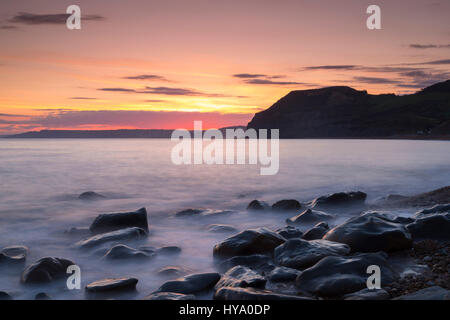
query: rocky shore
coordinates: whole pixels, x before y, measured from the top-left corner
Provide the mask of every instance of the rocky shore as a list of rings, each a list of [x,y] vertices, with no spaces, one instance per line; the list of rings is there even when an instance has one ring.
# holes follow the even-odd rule
[[[224,234],[224,239],[211,248],[217,272],[192,273],[185,267],[167,266],[156,272],[167,279],[156,291],[146,293],[145,300],[183,300],[204,299],[231,300],[291,300],[328,299],[351,300],[382,300],[393,299],[450,300],[450,186],[430,192],[413,196],[391,195],[371,205],[367,205],[365,192],[344,192],[321,196],[307,203],[291,199],[280,200],[272,205],[260,200],[251,201],[246,210],[257,219],[259,215],[279,216],[285,227],[273,230],[264,227],[242,230],[235,226],[214,223],[205,226],[204,233]],[[103,214],[93,219],[89,227],[67,229],[64,236],[76,238],[71,249],[92,252],[94,259],[101,259],[109,263],[127,261],[137,264],[151,263],[157,257],[179,255],[183,246],[152,247],[135,245],[141,240],[152,236],[146,208],[135,211]],[[18,245],[0,248],[0,273],[4,268],[23,270],[18,280],[25,288],[59,282],[64,285],[68,276],[67,268],[78,263],[62,257],[44,257],[36,261],[28,262],[27,257],[32,248]],[[87,299],[122,298],[122,294],[137,292],[138,277],[125,277],[99,279],[83,286]],[[217,217],[225,217],[240,213],[227,210],[199,209],[194,208],[180,211],[173,215],[183,226],[184,221],[198,219],[206,222]],[[370,265],[380,268],[380,288],[371,289],[367,287]],[[415,208],[416,214],[408,217],[392,214],[393,208]],[[96,201],[104,196],[91,192],[80,195],[80,201]],[[14,293],[3,291],[0,287],[0,299],[14,299]],[[41,291],[35,299],[58,299]],[[353,212],[351,217],[342,221],[339,214],[343,211]]]

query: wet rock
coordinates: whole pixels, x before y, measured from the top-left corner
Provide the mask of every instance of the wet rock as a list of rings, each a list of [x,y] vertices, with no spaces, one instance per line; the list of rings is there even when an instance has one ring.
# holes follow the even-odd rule
[[[176,217],[180,218],[196,216],[194,217],[202,217],[204,218],[221,216],[226,215],[233,213],[232,211],[227,210],[223,210],[203,209],[186,209],[176,213],[175,216]]]
[[[183,277],[176,280],[165,282],[158,290],[158,292],[172,292],[186,294],[192,294],[212,289],[221,278],[220,274],[216,273],[205,273],[201,274],[194,274]]]
[[[363,215],[367,217],[376,217],[390,222],[403,224],[407,224],[411,223],[415,221],[415,219],[408,217],[397,216],[393,214],[385,212],[380,213],[380,212],[373,211],[369,211],[362,214]]]
[[[254,271],[246,267],[242,266],[235,266],[226,272],[221,278],[215,286],[215,289],[218,289],[222,287],[242,287],[244,288],[249,287],[260,288],[264,288],[267,280],[262,276]]]
[[[235,266],[241,265],[257,271],[271,271],[275,266],[273,265],[271,257],[266,255],[258,254],[243,256],[236,256],[221,262],[219,267],[224,270],[227,270]]]
[[[301,271],[295,269],[284,267],[277,267],[269,273],[268,276],[269,281],[274,282],[287,282],[294,281],[298,276],[301,272]]]
[[[176,255],[180,254],[182,250],[180,247],[174,246],[165,246],[167,247],[162,247],[158,249],[157,249],[156,253],[159,255],[167,255],[165,256],[172,255]]]
[[[75,264],[71,261],[66,259],[46,257],[37,261],[31,265],[26,268],[23,272],[21,276],[21,281],[26,284],[35,283],[46,283],[62,278],[66,276],[66,272],[68,267]]]
[[[306,240],[315,240],[322,239],[323,236],[330,230],[329,227],[328,223],[324,222],[320,222],[310,229],[305,232],[302,238]]]
[[[281,294],[266,290],[257,289],[253,288],[226,287],[222,287],[215,292],[214,297],[215,300],[278,300],[312,300],[309,298],[298,296]]]
[[[311,204],[313,208],[326,208],[344,205],[359,205],[363,204],[367,196],[367,194],[363,192],[358,191],[356,192],[343,192],[331,194],[326,196],[322,196],[313,200]]]
[[[274,255],[275,262],[279,265],[296,269],[303,269],[313,265],[323,258],[328,256],[343,255],[347,255],[350,251],[350,247],[344,244],[323,240],[316,240],[308,241],[301,239],[290,239],[283,244],[275,248]]]
[[[47,294],[43,292],[36,294],[35,299],[36,300],[51,300],[51,297]]]
[[[28,248],[24,246],[10,246],[3,248],[0,252],[0,264],[20,264],[25,262],[27,253],[28,253]]]
[[[208,232],[217,233],[231,233],[238,232],[238,229],[230,225],[213,224],[206,227]]]
[[[106,233],[96,235],[91,237],[87,239],[82,240],[76,243],[75,246],[81,249],[92,248],[100,245],[106,243],[116,241],[118,242],[128,240],[141,239],[147,236],[147,232],[141,228],[135,227],[130,227],[132,228],[127,228]]]
[[[175,266],[167,266],[162,268],[161,268],[156,272],[158,276],[165,277],[173,277],[177,278],[187,273],[187,270],[181,267]]]
[[[77,236],[81,235],[82,236],[90,234],[91,232],[89,228],[90,227],[72,227],[64,231],[64,233],[70,235]]]
[[[111,249],[110,248],[104,256],[105,259],[115,260],[136,259],[149,259],[154,257],[156,253],[148,253],[148,252],[132,248],[128,246],[121,244],[113,246]]]
[[[445,204],[450,203],[450,185],[442,188],[434,190],[433,191],[416,195],[388,201],[384,204],[391,206],[402,207],[421,206],[419,207],[432,206],[438,204]]]
[[[3,300],[13,300],[13,298],[7,293],[3,291],[0,291],[0,301]]]
[[[275,247],[285,242],[285,239],[276,233],[265,228],[260,228],[256,229],[251,229],[243,231],[235,235],[216,245],[213,250],[214,257],[230,257],[242,255],[248,255],[272,252]]]
[[[390,299],[390,296],[388,292],[382,289],[373,289],[371,290],[367,288],[353,293],[348,294],[344,296],[344,300],[386,300]]]
[[[87,293],[99,293],[120,292],[135,291],[137,283],[138,283],[138,279],[134,278],[115,278],[113,279],[105,279],[93,282],[87,285],[85,288]]]
[[[422,218],[428,215],[433,214],[450,213],[450,204],[438,204],[440,205],[436,205],[430,208],[424,209],[420,211],[418,211],[415,215],[416,218]]]
[[[308,209],[293,217],[287,219],[286,221],[288,224],[299,225],[299,224],[316,223],[314,222],[329,220],[334,218],[334,216],[320,211],[309,209]]]
[[[78,196],[78,199],[82,200],[86,200],[90,201],[97,200],[106,199],[106,197],[93,191],[88,191],[83,193]]]
[[[298,228],[291,226],[287,226],[279,229],[275,231],[278,233],[278,234],[286,239],[299,238],[300,238],[303,236],[303,232],[298,229]]]
[[[266,202],[257,200],[252,200],[247,207],[247,210],[250,211],[260,211],[269,210],[270,208],[270,207]]]
[[[405,250],[411,248],[412,244],[412,240],[411,235],[404,225],[392,222],[379,215],[369,214],[365,214],[352,218],[328,232],[322,239],[348,244],[353,252],[375,252],[380,251],[391,252],[399,250]]]
[[[400,296],[394,299],[395,300],[450,300],[450,290],[448,290],[438,286],[434,286],[432,287],[426,288],[413,293]]]
[[[407,228],[412,235],[414,241],[419,240],[427,239],[442,240],[450,240],[450,213],[445,214],[429,215],[418,219],[414,222],[407,225]]]
[[[335,297],[359,291],[367,287],[366,281],[368,280],[367,268],[372,265],[376,265],[380,267],[381,271],[381,286],[383,287],[394,281],[398,276],[386,260],[387,255],[383,253],[364,253],[359,255],[349,256],[331,256],[324,258],[313,266],[305,270],[297,277],[296,282],[297,287],[303,292],[319,296],[330,297]]]
[[[156,292],[158,293],[153,293],[143,298],[143,300],[195,300],[195,296],[193,295],[188,295],[179,293],[169,292]]]
[[[296,200],[291,199],[289,200],[282,200],[277,202],[272,205],[272,210],[277,211],[296,211],[300,209],[301,207],[301,203]]]
[[[108,232],[131,227],[137,227],[142,229],[148,232],[148,227],[147,212],[145,208],[142,208],[138,210],[133,212],[112,213],[108,214],[102,214],[96,217],[90,227],[91,232],[96,233],[101,233]]]
[[[194,209],[191,208],[187,209],[180,211],[176,213],[175,214],[176,217],[185,217],[197,215],[199,215],[204,211],[201,209]]]

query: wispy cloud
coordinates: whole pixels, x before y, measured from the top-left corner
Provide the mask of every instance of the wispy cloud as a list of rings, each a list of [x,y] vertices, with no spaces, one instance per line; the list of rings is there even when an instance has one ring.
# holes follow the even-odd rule
[[[77,100],[95,100],[98,98],[90,97],[71,97],[68,99]]]
[[[178,96],[195,96],[216,97],[218,98],[223,97],[227,97],[246,98],[246,96],[232,96],[223,94],[215,93],[209,93],[187,88],[167,87],[162,86],[154,87],[147,86],[142,89],[132,89],[119,87],[109,88],[100,88],[96,90],[111,92],[135,93],[138,94],[153,94],[157,95]]]
[[[301,70],[354,70],[360,67],[361,66],[353,65],[322,65],[318,66],[311,66],[305,67]]]
[[[313,84],[303,83],[304,82],[288,81],[276,81],[276,79],[281,79],[287,77],[284,75],[274,75],[260,74],[242,73],[231,75],[236,78],[242,79],[245,83],[253,85],[279,85],[283,86],[296,85],[303,85],[314,86]]]
[[[446,49],[450,48],[450,44],[410,44],[409,46],[410,48],[419,49]]]
[[[30,25],[61,24],[65,24],[70,14],[63,13],[59,14],[35,14],[23,12],[20,12],[10,19],[9,18],[9,22]],[[97,15],[86,15],[82,16],[82,21],[99,21],[104,20],[104,17]]]
[[[123,79],[138,80],[152,80],[167,81],[171,81],[166,78],[162,76],[153,74],[142,74],[140,75],[123,77]]]
[[[9,25],[1,25],[0,28],[0,30],[15,30],[19,28],[17,26]]]
[[[301,85],[314,86],[314,84],[300,82],[288,81],[275,81],[267,79],[251,79],[244,81],[248,84],[263,85]]]
[[[377,77],[368,77],[360,76],[357,76],[353,77],[353,80],[361,83],[372,84],[396,84],[400,83],[400,81],[393,79]]]

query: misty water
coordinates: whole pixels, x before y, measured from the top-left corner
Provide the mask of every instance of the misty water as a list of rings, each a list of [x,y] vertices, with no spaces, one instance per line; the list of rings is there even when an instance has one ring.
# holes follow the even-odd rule
[[[174,165],[171,160],[171,150],[175,143],[168,140],[149,139],[61,140],[0,140],[0,248],[10,245],[26,245],[30,249],[26,265],[46,256],[71,259],[81,268],[82,286],[96,280],[111,277],[133,276],[139,279],[136,294],[122,297],[138,299],[156,290],[161,284],[170,279],[157,276],[155,271],[166,266],[181,266],[192,272],[216,271],[212,256],[212,246],[231,235],[211,233],[204,229],[210,224],[229,224],[240,230],[262,226],[274,229],[285,226],[285,219],[293,214],[247,213],[245,209],[250,200],[259,199],[272,203],[277,200],[293,198],[305,203],[318,196],[333,192],[359,190],[368,193],[368,203],[390,194],[410,195],[449,185],[450,177],[450,142],[444,141],[360,140],[280,140],[280,172],[273,176],[260,176],[259,165]],[[133,247],[148,245],[158,247],[173,245],[183,248],[181,255],[168,257],[159,256],[148,261],[113,262],[102,259],[102,250],[85,251],[73,248],[73,244],[84,237],[65,234],[67,228],[88,226],[98,214],[135,210],[146,206],[149,216],[150,233],[147,239],[125,243]],[[32,299],[37,292],[46,292],[54,299],[85,299],[84,290],[67,290],[64,281],[42,286],[25,286],[20,283],[20,275],[25,266],[0,268],[0,291],[6,291],[16,299]],[[175,218],[173,214],[186,208],[204,208],[233,210],[234,214],[213,218]],[[102,194],[108,199],[96,201],[83,201],[78,199],[78,194],[92,190]],[[343,219],[351,214],[344,211],[337,214]],[[407,209],[397,213],[407,215],[415,211]]]

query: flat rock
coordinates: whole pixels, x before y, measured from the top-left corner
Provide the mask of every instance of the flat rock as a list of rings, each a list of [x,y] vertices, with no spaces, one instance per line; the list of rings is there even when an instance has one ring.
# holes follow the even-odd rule
[[[88,192],[84,192],[78,196],[78,199],[82,200],[86,200],[90,201],[97,200],[106,199],[106,197],[100,194],[93,191],[86,191]]]
[[[92,248],[100,245],[106,243],[115,241],[119,242],[121,241],[139,239],[143,238],[147,236],[147,232],[143,229],[136,227],[132,227],[105,233],[96,235],[80,241],[75,244],[75,246],[81,249]]]
[[[450,290],[448,290],[438,286],[432,286],[434,287],[430,287],[423,289],[422,289],[416,292],[401,296],[395,298],[392,300],[450,300]]]
[[[284,211],[282,212],[291,211],[296,211],[300,209],[301,209],[301,205],[299,201],[292,199],[288,199],[290,200],[281,200],[277,202],[272,205],[272,210],[275,211]]]
[[[35,295],[35,300],[51,300],[51,297],[47,294],[43,292],[39,293]]]
[[[413,237],[414,241],[419,240],[429,239],[438,240],[450,240],[450,212],[445,214],[432,214],[418,219],[414,222],[407,225],[407,228]]]
[[[221,216],[228,215],[233,213],[233,211],[227,210],[223,210],[203,209],[195,209],[189,208],[191,209],[186,209],[175,213],[175,217],[181,218],[194,216],[196,217],[209,218]]]
[[[403,197],[401,198],[393,199],[386,201],[385,205],[400,207],[418,207],[433,206],[437,204],[445,204],[450,203],[450,185],[442,188],[434,190],[430,192],[423,193],[412,196]]]
[[[187,271],[185,268],[177,266],[167,266],[157,270],[157,275],[163,277],[172,277],[177,278],[187,273]]]
[[[214,297],[215,300],[271,300],[312,300],[309,298],[298,296],[281,294],[266,290],[251,288],[229,287],[222,287],[215,292]]]
[[[221,278],[220,274],[216,273],[205,273],[201,274],[193,274],[171,281],[164,283],[156,292],[172,292],[186,294],[194,294],[199,292],[206,291],[213,288],[220,279]]]
[[[321,221],[329,220],[334,218],[334,216],[321,211],[314,210],[310,209],[308,209],[293,217],[287,219],[286,221],[288,224],[297,225],[302,224],[315,223]]]
[[[98,293],[119,292],[134,291],[139,280],[135,278],[113,278],[111,279],[105,279],[96,281],[88,284],[85,288],[88,293]]]
[[[296,269],[302,269],[307,268],[313,265],[323,258],[329,256],[342,255],[346,255],[350,253],[350,249],[348,245],[324,240],[316,240],[308,241],[301,239],[290,239],[283,244],[275,248],[274,255],[275,262],[279,265]]]
[[[352,293],[348,294],[344,296],[344,300],[386,300],[390,299],[390,295],[386,290],[380,289],[371,289],[365,288],[365,289]]]
[[[272,258],[266,255],[260,254],[253,254],[255,255],[241,256],[237,256],[233,257],[221,262],[219,266],[222,269],[227,270],[235,266],[241,265],[257,271],[265,271],[263,272],[271,271],[275,267],[272,262]]]
[[[268,275],[268,280],[272,282],[288,282],[295,281],[295,280],[301,272],[301,271],[295,269],[284,267],[277,267],[271,271]]]
[[[313,200],[311,204],[313,208],[328,208],[338,206],[347,205],[360,205],[364,204],[367,194],[363,192],[358,191],[356,192],[343,192],[335,193],[317,198]]]
[[[215,286],[216,290],[222,287],[242,287],[244,288],[249,287],[260,288],[264,288],[267,281],[264,277],[252,270],[246,267],[242,266],[235,266],[226,272],[217,283]]]
[[[260,228],[256,229],[251,229],[243,231],[231,237],[216,245],[213,250],[214,257],[230,257],[242,255],[248,255],[272,252],[275,247],[285,242],[285,239],[281,236],[274,232],[265,228]]]
[[[11,246],[3,248],[0,252],[0,264],[21,264],[25,262],[28,251],[28,248],[24,246]]]
[[[315,240],[322,239],[323,236],[330,230],[329,227],[328,223],[324,222],[319,222],[312,228],[308,230],[304,233],[302,238],[306,240]]]
[[[169,292],[156,292],[158,293],[153,293],[143,298],[143,300],[195,300],[195,296],[193,295],[188,295],[179,293]]]
[[[238,232],[238,229],[230,225],[214,224],[212,224],[207,226],[207,231],[213,233],[233,233]]]
[[[26,268],[23,272],[21,276],[21,282],[26,284],[35,283],[47,283],[64,277],[67,275],[66,272],[68,267],[75,264],[75,263],[67,259],[55,258],[50,257],[46,257],[37,261]]]
[[[148,232],[148,227],[147,212],[145,208],[142,208],[138,210],[133,212],[124,212],[118,213],[102,214],[96,217],[90,227],[91,232],[96,233],[103,233],[117,230],[132,227],[137,227],[142,229]]]
[[[250,211],[261,211],[270,210],[270,207],[266,202],[258,200],[252,200],[247,207],[247,210]]]
[[[409,249],[412,245],[412,238],[407,228],[402,224],[392,222],[375,213],[368,213],[350,219],[344,223],[330,230],[322,239],[348,244],[353,252],[374,252],[381,251],[390,252]]]
[[[180,247],[176,246],[164,246],[166,247],[162,247],[156,250],[156,253],[159,255],[166,255],[164,256],[176,255],[180,254],[182,251],[182,249]]]
[[[122,244],[121,244],[113,246],[111,249],[110,248],[104,256],[105,259],[115,260],[130,259],[148,259],[152,258],[157,254],[153,253],[149,253],[148,251],[144,251],[133,248],[130,247]]]
[[[291,226],[286,226],[275,231],[278,233],[278,234],[286,239],[301,238],[302,238],[303,234],[303,232],[299,229],[295,227]]]
[[[415,215],[416,218],[421,218],[431,214],[437,214],[446,213],[450,213],[450,204],[439,204],[429,208],[428,208],[418,211]]]
[[[367,268],[372,265],[376,265],[380,267],[381,271],[381,285],[382,287],[393,282],[398,276],[386,260],[387,254],[381,253],[365,253],[352,256],[330,256],[322,259],[318,263],[302,272],[296,279],[296,286],[303,292],[318,296],[331,297],[335,297],[359,291],[368,287],[366,283],[368,277]]]

